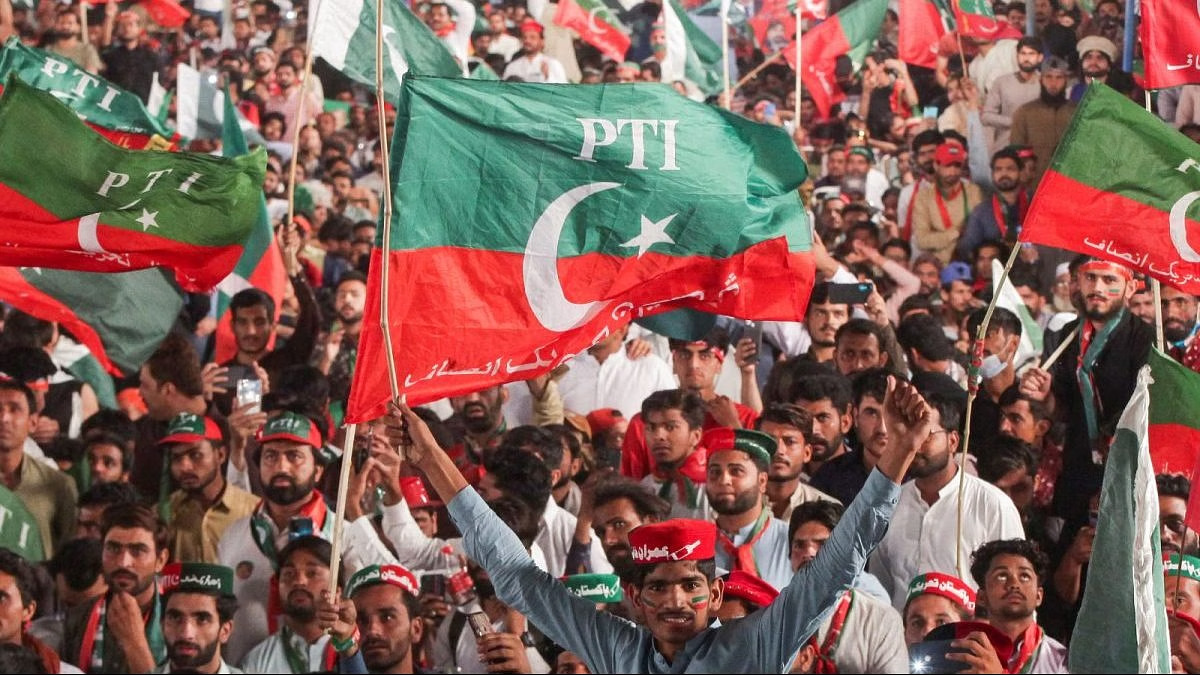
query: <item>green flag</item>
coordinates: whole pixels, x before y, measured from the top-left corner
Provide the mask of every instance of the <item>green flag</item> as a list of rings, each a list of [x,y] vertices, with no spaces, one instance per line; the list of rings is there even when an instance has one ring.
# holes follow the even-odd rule
[[[75,114],[49,94],[28,86],[13,76],[0,99],[0,227],[5,231],[5,246],[0,249],[0,264],[105,272],[120,272],[151,267],[171,268],[186,290],[208,291],[233,269],[258,214],[266,156],[262,150],[231,160],[202,154],[129,150],[115,146],[84,125]]]
[[[39,562],[45,558],[43,545],[38,522],[28,510],[20,497],[6,487],[0,485],[0,547],[6,548],[20,555],[28,561]]]
[[[706,95],[714,95],[720,92],[723,86],[722,70],[723,66],[721,48],[691,20],[675,0],[667,0],[663,5],[662,13],[666,37],[666,57],[662,63],[663,81],[668,83],[683,79],[691,81]]]

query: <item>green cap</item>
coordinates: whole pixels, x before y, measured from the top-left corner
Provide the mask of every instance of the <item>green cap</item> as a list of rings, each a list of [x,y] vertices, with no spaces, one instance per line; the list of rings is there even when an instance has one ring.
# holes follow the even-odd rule
[[[199,416],[192,413],[184,412],[176,415],[170,422],[164,437],[158,441],[158,445],[164,445],[178,443],[192,443],[204,440],[214,441],[218,443],[223,442],[223,437],[219,427],[212,418]]]
[[[1181,556],[1177,554],[1173,554],[1164,560],[1164,572],[1166,576],[1179,576],[1186,577],[1193,580],[1200,581],[1200,558],[1186,555]]]
[[[404,590],[414,597],[419,596],[419,587],[415,577],[409,570],[399,565],[372,565],[364,568],[355,573],[347,582],[345,594],[347,598],[352,598],[358,591],[371,586],[382,584],[392,585]]]
[[[619,578],[613,574],[577,574],[562,578],[564,585],[575,595],[598,604],[603,603],[618,603],[623,599],[623,593]]]
[[[733,429],[726,427],[718,427],[706,431],[702,438],[702,445],[710,454],[717,451],[733,449],[740,450],[747,453],[760,469],[764,469],[769,466],[771,459],[777,448],[777,442],[773,437],[763,432],[746,429]]]
[[[175,591],[201,593],[212,595],[234,595],[234,573],[232,569],[222,565],[202,563],[172,563],[165,566],[160,574],[160,588],[163,595]]]
[[[262,443],[274,440],[286,440],[306,444],[318,450],[324,445],[322,437],[318,427],[311,419],[303,415],[285,411],[271,418],[258,433],[257,440]]]
[[[869,147],[863,146],[854,146],[849,151],[848,155],[860,155],[867,159],[871,163],[875,163],[875,156],[873,152]]]

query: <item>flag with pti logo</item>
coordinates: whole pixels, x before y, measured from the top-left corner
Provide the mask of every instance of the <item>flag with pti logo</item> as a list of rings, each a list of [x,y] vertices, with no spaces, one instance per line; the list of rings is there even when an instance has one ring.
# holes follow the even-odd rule
[[[575,31],[583,41],[594,47],[604,55],[618,62],[623,61],[631,42],[626,28],[614,12],[601,0],[559,0],[553,20],[558,25]]]
[[[802,65],[801,78],[807,92],[811,95],[821,117],[828,117],[833,105],[844,99],[845,95],[836,81],[835,70],[837,58],[843,54],[849,56],[855,70],[861,67],[862,63],[878,35],[888,8],[888,0],[858,0],[804,34],[801,55]],[[791,68],[796,69],[796,42],[792,41],[782,52]]]
[[[1142,0],[1140,34],[1145,60],[1145,76],[1147,89],[1157,89],[1172,87],[1190,83],[1200,83],[1200,4],[1194,0]]]
[[[1062,138],[1050,166],[1041,179],[1020,234],[1020,240],[1084,253],[1129,267],[1190,294],[1200,294],[1200,237],[1189,234],[1199,228],[1200,204],[1200,154],[1195,143],[1110,87],[1096,82],[1090,85]]]
[[[401,91],[391,163],[395,197],[389,251],[378,245],[372,253],[366,313],[346,419],[356,422],[380,416],[390,396],[380,318],[382,256],[388,256],[390,275],[388,316],[400,388],[413,404],[547,373],[633,319],[683,307],[744,318],[798,320],[803,317],[813,279],[809,226],[796,190],[808,173],[787,132],[688,100],[665,87],[639,84],[556,87],[519,83],[407,77]]]
[[[119,148],[82,123],[75,113],[47,94],[11,77],[0,101],[0,226],[6,234],[0,253],[0,264],[107,272],[121,272],[152,267],[172,268],[181,286],[190,291],[207,291],[217,284],[235,265],[258,214],[266,155],[260,150],[246,156],[230,159],[190,153],[170,153]]]

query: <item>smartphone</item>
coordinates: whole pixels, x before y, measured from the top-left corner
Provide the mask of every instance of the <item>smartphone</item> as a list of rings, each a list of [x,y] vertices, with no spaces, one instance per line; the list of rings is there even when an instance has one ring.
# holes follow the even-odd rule
[[[368,427],[367,433],[360,435],[356,437],[352,456],[353,467],[356,473],[361,471],[369,457],[374,433],[373,427]]]
[[[859,283],[843,284],[838,283],[830,284],[828,292],[828,302],[835,304],[841,304],[854,305],[864,303],[871,293],[873,289],[873,285],[868,282],[863,282]]]
[[[314,535],[314,528],[313,519],[306,517],[299,517],[297,518],[292,518],[289,524],[289,541],[293,541],[300,538]]]
[[[474,634],[477,639],[487,634],[495,632],[490,621],[484,612],[473,612],[466,615],[469,624]]]
[[[261,412],[262,390],[262,382],[257,379],[238,379],[236,382],[236,402],[237,406],[253,405],[250,409],[250,413],[257,413]]]
[[[446,592],[446,578],[444,574],[438,573],[427,573],[422,576],[420,581],[421,593],[424,595],[431,595],[439,597],[444,597]]]
[[[777,107],[775,103],[768,102],[764,108],[764,116],[768,118],[775,116],[777,111]]]
[[[936,119],[938,116],[938,108],[935,106],[925,106],[923,109],[923,117],[927,119]]]
[[[949,646],[954,640],[931,640],[913,644],[909,648],[910,665],[909,672],[934,674],[957,673],[967,668],[968,664],[947,659],[946,654],[954,650]]]
[[[754,340],[755,346],[755,354],[760,354],[762,350],[762,333],[763,329],[761,324],[755,321],[746,321],[742,335],[743,338],[750,338]]]

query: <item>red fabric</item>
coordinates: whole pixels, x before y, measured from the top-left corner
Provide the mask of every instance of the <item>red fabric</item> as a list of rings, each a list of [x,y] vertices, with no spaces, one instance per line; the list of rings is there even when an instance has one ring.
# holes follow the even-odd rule
[[[108,372],[118,376],[124,375],[120,370],[108,357],[102,341],[95,329],[80,319],[71,308],[27,282],[16,267],[0,267],[0,299],[10,305],[42,320],[57,322],[74,336],[76,340],[88,348],[103,368]]]
[[[760,609],[769,605],[779,594],[775,588],[760,578],[740,570],[731,571],[725,580],[724,589],[725,597],[733,597],[742,599]]]
[[[189,11],[173,0],[140,0],[140,3],[154,22],[166,28],[178,28],[183,26],[191,15]]]
[[[22,645],[36,653],[43,664],[47,673],[59,673],[61,666],[61,658],[53,649],[28,633],[22,633]]]
[[[620,420],[625,419],[619,410],[608,408],[604,408],[593,411],[587,414],[586,419],[590,429],[593,438],[597,435],[615,427]]]
[[[683,462],[673,473],[669,474],[657,467],[652,472],[657,480],[668,482],[673,482],[677,488],[678,498],[681,503],[688,503],[689,483],[696,489],[702,489],[706,481],[707,453],[705,447],[699,447],[684,458]]]
[[[715,557],[716,527],[712,522],[689,519],[676,518],[667,521],[639,526],[629,533],[629,541],[633,561],[638,564],[651,564],[666,562],[692,560],[697,561],[710,560]]]
[[[1145,84],[1147,88],[1160,89],[1191,83],[1200,83],[1200,7],[1192,0],[1142,0],[1141,10],[1142,14],[1140,33],[1145,59]]]
[[[899,0],[899,29],[898,44],[899,58],[907,63],[932,69],[936,67],[938,41],[946,32],[942,18],[935,4],[929,0]]]
[[[646,443],[644,425],[640,412],[633,417],[630,421],[621,451],[621,473],[634,480],[640,480],[654,470],[655,463]],[[735,403],[739,421],[743,428],[752,428],[757,420],[758,414],[746,406]],[[706,413],[703,425],[705,431],[723,426]]]
[[[559,0],[553,20],[555,24],[575,31],[583,41],[589,44],[614,61],[623,62],[630,45],[630,38],[617,28],[596,17],[594,13],[585,11],[573,0]]]
[[[400,478],[400,487],[405,501],[409,508],[432,507],[441,506],[440,502],[436,502],[431,499],[427,491],[421,478],[413,476],[405,476]]]

